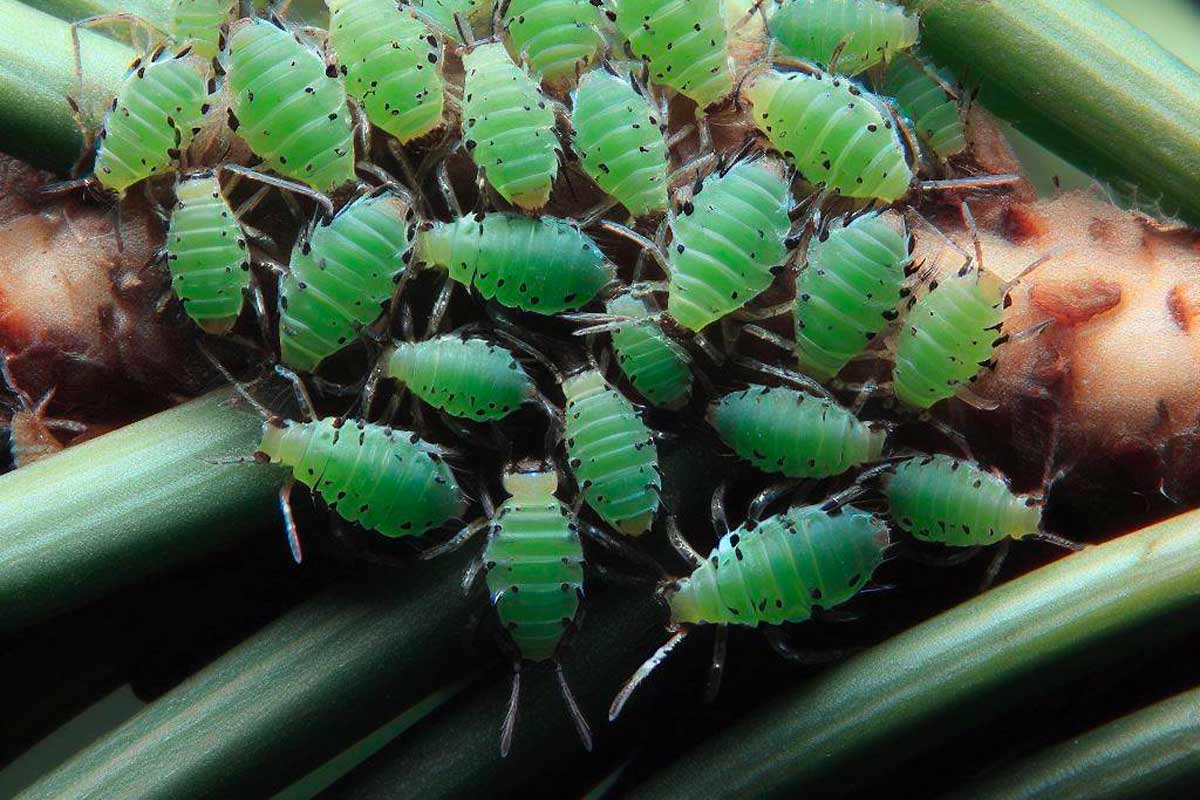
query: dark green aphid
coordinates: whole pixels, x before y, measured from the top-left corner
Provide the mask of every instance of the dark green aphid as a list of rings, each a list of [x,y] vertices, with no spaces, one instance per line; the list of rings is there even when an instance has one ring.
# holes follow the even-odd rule
[[[478,338],[465,338],[450,334],[424,341],[397,343],[388,357],[387,375],[405,385],[424,402],[453,416],[476,421],[496,421],[504,418],[537,396],[537,389],[532,379],[509,350]]]
[[[598,4],[576,0],[508,0],[502,23],[512,57],[517,64],[526,63],[531,72],[548,84],[573,83],[578,73],[584,71],[605,46],[600,30],[602,22]]]
[[[783,265],[787,254],[786,240],[791,224],[788,214],[791,204],[790,190],[777,163],[743,159],[719,176],[709,179],[672,222],[673,239],[668,253],[670,268],[668,314],[682,326],[695,332],[746,304],[772,284],[774,271]]]
[[[531,217],[502,213],[490,213],[460,218],[452,222],[435,222],[418,233],[415,256],[422,262],[448,271],[452,280],[508,307],[548,315],[579,308],[592,300],[615,277],[615,269],[591,239],[568,221],[550,217]]]
[[[567,378],[561,385],[566,401],[563,432],[569,462],[582,496],[591,508],[607,523],[626,535],[639,536],[650,529],[658,510],[661,484],[656,447],[651,433],[630,401],[610,386],[598,370],[589,369]]]
[[[618,366],[639,393],[655,406],[670,409],[678,409],[686,405],[691,398],[693,383],[690,358],[686,350],[663,330],[658,322],[650,318],[657,313],[645,299],[621,293],[608,302],[607,312],[616,317],[647,318],[642,322],[620,327],[611,332],[611,342]]]
[[[753,121],[780,153],[811,183],[843,196],[894,202],[907,194],[913,179],[904,144],[884,102],[847,78],[820,71],[782,73],[771,70],[750,79],[742,90],[743,95],[751,104]]]
[[[555,131],[555,113],[550,103],[540,92],[536,83],[511,60],[502,43],[489,43],[476,46],[462,57],[465,73],[462,133],[464,146],[491,186],[507,201],[523,209],[533,210],[545,206],[558,171],[559,144]]]
[[[848,410],[827,399],[818,398],[790,388],[753,385],[746,389],[725,395],[710,405],[707,419],[723,441],[740,457],[764,472],[780,473],[788,477],[819,478],[839,475],[850,469],[880,459],[887,436],[885,429],[862,422]]]
[[[445,101],[445,90],[442,72],[442,45],[411,10],[399,7],[393,0],[326,0],[331,14],[330,42],[338,58],[348,91],[359,103],[372,124],[404,143],[423,136],[442,124]]]
[[[321,191],[328,191],[354,181],[354,152],[351,121],[342,78],[334,66],[327,66],[320,53],[312,46],[263,19],[246,22],[233,34],[224,57],[230,98],[230,126],[273,171]]]
[[[894,59],[889,66],[881,87],[883,93],[893,97],[900,110],[912,120],[916,132],[920,139],[938,158],[945,160],[965,150],[967,145],[959,101],[947,91],[947,84],[928,66],[915,57],[902,54]]]
[[[343,208],[333,219],[320,222],[294,246],[286,277],[281,281],[279,293],[281,357],[284,363],[298,370],[313,372],[322,361],[352,342],[360,329],[378,319],[408,261],[413,232],[411,204],[402,196],[387,191],[364,195]]]
[[[192,53],[206,59],[211,59],[218,56],[222,26],[231,21],[235,16],[238,4],[235,0],[172,0],[170,7],[170,24],[172,39],[180,47],[190,47]]]
[[[904,8],[877,0],[782,0],[769,18],[768,31],[780,43],[783,54],[813,61],[827,67],[840,43],[846,42],[837,61],[837,72],[849,75],[857,74],[879,63],[888,61],[898,52],[906,50],[916,43],[919,31],[918,18],[907,14]]]
[[[795,326],[795,348],[801,371],[823,381],[833,378],[854,357],[863,352],[871,341],[895,318],[905,287],[906,271],[912,261],[910,250],[911,238],[906,231],[899,230],[893,216],[874,213],[858,217],[846,225],[832,229],[809,246],[807,265],[796,279]]]
[[[243,307],[245,290],[251,285],[250,261],[245,234],[223,194],[215,172],[191,174],[181,179],[176,186],[176,203],[169,222],[165,251],[175,293],[181,299],[185,312],[206,332],[216,334],[226,333],[234,326]]]

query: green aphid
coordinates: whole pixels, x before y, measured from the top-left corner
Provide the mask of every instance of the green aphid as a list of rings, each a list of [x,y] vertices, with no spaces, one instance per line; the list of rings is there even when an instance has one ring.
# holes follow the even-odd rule
[[[223,26],[232,21],[237,14],[238,4],[235,0],[171,0],[169,13],[171,37],[180,48],[190,47],[192,53],[206,59],[215,58],[219,51]]]
[[[535,399],[538,393],[534,381],[509,350],[479,338],[463,338],[452,333],[424,341],[397,343],[387,357],[387,375],[404,385],[424,402],[455,417],[481,422],[492,422],[505,418],[524,404]]]
[[[515,62],[527,64],[529,70],[550,85],[571,84],[598,56],[605,45],[601,32],[602,18],[597,4],[575,0],[509,0],[502,21],[509,51]]]
[[[615,317],[628,317],[645,320],[633,324],[616,328],[610,336],[618,367],[638,392],[654,406],[675,410],[687,405],[692,395],[693,385],[691,358],[683,347],[663,330],[660,324],[652,318],[657,312],[646,299],[621,293],[608,302],[607,312]]]
[[[894,98],[897,106],[912,122],[919,139],[942,161],[965,151],[967,143],[959,100],[948,92],[948,84],[927,65],[911,55],[900,55],[891,62],[880,88],[881,92]]]
[[[413,0],[411,5],[427,23],[460,44],[464,43],[455,18],[456,14],[460,15],[469,32],[474,36],[474,31],[484,29],[489,23],[494,3],[487,0]]]
[[[897,53],[908,49],[916,43],[920,31],[917,17],[908,15],[903,7],[875,0],[782,0],[769,18],[768,31],[779,43],[782,54],[809,60],[828,68],[837,47],[844,42],[836,67],[838,73],[855,75],[879,63],[888,61]]]

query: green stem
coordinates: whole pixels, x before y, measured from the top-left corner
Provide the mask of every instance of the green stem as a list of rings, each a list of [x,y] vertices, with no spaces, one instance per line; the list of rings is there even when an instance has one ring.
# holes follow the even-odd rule
[[[915,627],[821,675],[804,688],[779,697],[764,712],[727,730],[653,777],[634,793],[639,797],[698,796],[716,789],[730,796],[795,796],[800,788],[837,780],[842,789],[910,752],[935,747],[941,739],[957,735],[965,723],[979,724],[985,709],[964,713],[963,708],[987,702],[1028,682],[1087,667],[1077,661],[1102,647],[1115,657],[1141,633],[1153,629],[1162,637],[1162,620],[1193,610],[1200,601],[1200,511],[1194,511],[1063,559],[995,589]]]
[[[992,779],[955,793],[954,797],[975,800],[1032,800],[1036,798],[1053,798],[1057,800],[1100,800],[1104,798],[1184,797],[1193,795],[1196,786],[1200,784],[1200,689],[1193,689],[1098,728],[1082,736],[1048,749],[1014,765],[1007,765]]]
[[[153,416],[0,477],[0,633],[15,630],[216,549],[241,535],[247,516],[273,514],[275,494],[284,479],[282,470],[257,465],[215,464],[210,460],[249,455],[257,448],[262,422],[252,411],[227,405],[232,393],[222,390]]]
[[[1137,186],[1142,200],[1159,201],[1163,210],[1200,224],[1200,76],[1118,15],[1092,0],[905,0],[903,4],[921,13],[922,47],[939,62],[954,69],[960,77],[981,87],[980,99],[988,108],[1049,148],[1097,176],[1115,181],[1119,188]]]
[[[170,19],[170,3],[165,0],[28,0],[25,5],[66,21],[71,22],[93,17],[118,13],[127,13],[132,14],[165,31]],[[129,41],[127,36],[128,26],[119,24],[101,29],[114,34],[113,39],[119,36],[122,41]]]

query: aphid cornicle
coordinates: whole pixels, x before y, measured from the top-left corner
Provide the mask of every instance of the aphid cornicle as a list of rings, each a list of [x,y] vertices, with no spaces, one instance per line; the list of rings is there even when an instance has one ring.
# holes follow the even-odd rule
[[[297,370],[312,372],[324,360],[352,342],[360,328],[378,319],[408,261],[413,232],[411,205],[403,196],[383,189],[360,197],[340,210],[332,219],[320,222],[294,246],[287,273],[279,285],[279,326],[281,361]]]
[[[918,18],[907,14],[904,8],[877,0],[783,0],[769,17],[768,30],[779,43],[784,54],[810,60],[827,67],[838,46],[845,42],[835,67],[839,73],[853,75],[892,58],[895,53],[908,49],[917,42],[919,30]]]
[[[180,47],[190,47],[192,52],[198,56],[208,59],[216,57],[219,51],[222,26],[234,19],[238,4],[237,0],[172,0],[170,8],[170,24],[173,41]]]
[[[892,97],[901,111],[911,119],[917,135],[940,159],[945,160],[965,150],[967,145],[959,102],[948,94],[945,84],[938,79],[929,66],[912,56],[902,53],[892,60],[880,88],[882,92]]]
[[[730,393],[716,400],[709,408],[707,418],[722,440],[739,456],[764,472],[780,473],[788,477],[818,478],[839,475],[854,467],[879,460],[887,437],[887,431],[881,427],[862,422],[848,410],[827,399],[815,397],[790,388],[752,385],[747,389]]]
[[[502,419],[536,396],[537,390],[533,380],[509,350],[484,340],[449,334],[425,341],[397,343],[387,358],[387,375],[408,387],[422,401],[453,416],[482,422]]]
[[[609,385],[598,370],[588,369],[564,379],[561,387],[566,399],[563,434],[570,466],[584,500],[607,523],[626,535],[637,536],[650,530],[658,509],[661,484],[656,447],[651,433],[630,401]]]
[[[782,73],[771,69],[749,79],[741,93],[750,102],[753,121],[778,151],[795,166],[809,183],[851,198],[877,199],[891,204],[908,193],[913,177],[899,133],[883,101],[846,78],[819,71],[808,74],[801,72]]]
[[[774,271],[782,266],[787,256],[786,240],[791,224],[788,214],[792,202],[788,183],[782,176],[782,164],[744,159],[717,176],[709,179],[684,207],[682,213],[671,222],[672,241],[668,255],[670,265],[668,314],[682,326],[695,332],[746,304],[772,284]]]
[[[445,101],[445,90],[442,72],[442,45],[411,10],[398,7],[394,0],[326,0],[330,13],[330,42],[337,56],[349,94],[357,100],[372,124],[394,137],[402,144],[427,134],[442,123]]]
[[[244,304],[244,292],[250,285],[250,257],[244,232],[222,192],[216,173],[210,171],[187,175],[176,184],[176,202],[169,221],[165,249],[167,264],[171,273],[173,289],[182,302],[186,314],[208,333],[219,334],[228,332],[236,322]]]
[[[224,55],[230,98],[230,126],[274,172],[325,192],[354,181],[354,148],[345,87],[335,67],[327,65],[319,52],[293,34],[259,18],[245,23],[232,35]]]
[[[572,82],[597,56],[605,44],[600,29],[602,20],[597,4],[575,0],[509,0],[501,22],[515,63],[527,63],[529,70],[550,85]]]
[[[452,281],[474,289],[485,299],[494,299],[504,306],[546,315],[579,308],[592,300],[615,276],[615,268],[590,238],[567,220],[550,217],[532,217],[503,213],[487,213],[463,218],[450,222],[434,222],[418,232],[415,249],[416,257],[425,264],[447,270]]]
[[[659,113],[629,77],[623,78],[597,68],[583,75],[573,97],[572,124],[574,131],[573,147],[585,172],[608,194],[623,205],[635,218],[662,211],[668,207],[667,182],[668,153],[663,131],[664,121],[659,119]]]
[[[678,409],[686,405],[691,398],[693,383],[690,358],[686,350],[663,330],[653,319],[612,330],[611,341],[618,366],[639,393],[655,406],[670,409]],[[647,299],[620,293],[607,303],[607,313],[618,317],[647,318],[655,314]]]
[[[908,232],[899,230],[893,215],[873,213],[857,217],[846,225],[834,228],[810,244],[806,266],[797,277],[795,311],[795,350],[802,372],[823,381],[833,378],[853,358],[863,352],[872,339],[896,317],[903,292],[907,269],[912,262]]]
[[[462,56],[465,74],[462,126],[463,144],[490,185],[507,201],[527,211],[545,206],[558,171],[559,144],[555,131],[555,112],[534,81],[512,61],[502,43],[479,44]]]

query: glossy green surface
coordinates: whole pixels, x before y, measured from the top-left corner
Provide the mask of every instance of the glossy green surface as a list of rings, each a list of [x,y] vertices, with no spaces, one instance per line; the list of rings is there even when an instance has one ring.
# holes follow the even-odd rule
[[[175,43],[180,48],[190,46],[193,53],[205,59],[212,59],[218,55],[222,31],[221,26],[235,18],[238,7],[238,0],[169,0],[170,33]]]
[[[900,111],[911,120],[919,138],[940,159],[946,159],[965,150],[967,145],[964,127],[958,101],[949,96],[931,67],[909,55],[900,55],[891,60],[881,87],[881,92],[894,98]]]
[[[613,0],[611,7],[615,13],[617,30],[626,38],[633,53],[650,64],[650,83],[671,88],[695,101],[700,110],[728,96],[733,90],[733,75],[730,62],[721,0]]]
[[[692,394],[693,380],[690,357],[684,347],[670,337],[656,321],[647,320],[618,328],[611,333],[611,340],[618,367],[633,385],[635,389],[653,405],[676,410],[687,404]],[[607,312],[613,315],[643,318],[655,313],[646,299],[623,294],[615,297],[607,304]]]
[[[549,84],[574,83],[577,72],[585,72],[605,45],[601,32],[601,13],[596,4],[574,0],[509,0],[502,22],[510,54],[516,63],[526,63],[530,71]]]
[[[844,41],[844,45],[837,62],[836,71],[841,74],[855,75],[911,47],[918,39],[918,19],[907,14],[904,9],[878,0],[782,0],[769,16],[768,29],[780,43],[780,53],[809,60],[827,67],[836,48]]]
[[[531,378],[510,351],[482,339],[461,337],[451,334],[424,341],[397,343],[388,360],[388,375],[406,386],[423,401],[453,416],[478,421],[495,421],[508,416],[534,395],[536,388]]]

